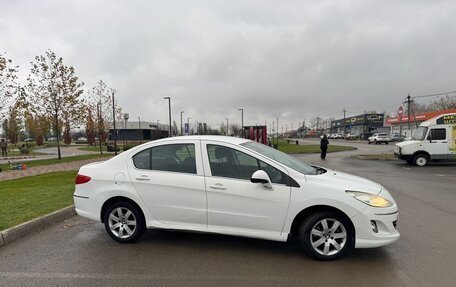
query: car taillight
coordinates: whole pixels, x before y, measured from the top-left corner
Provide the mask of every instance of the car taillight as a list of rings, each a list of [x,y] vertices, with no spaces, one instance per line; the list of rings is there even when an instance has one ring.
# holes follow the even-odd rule
[[[75,180],[75,184],[78,185],[76,184],[81,184],[89,182],[91,179],[91,177],[79,174],[78,174]]]

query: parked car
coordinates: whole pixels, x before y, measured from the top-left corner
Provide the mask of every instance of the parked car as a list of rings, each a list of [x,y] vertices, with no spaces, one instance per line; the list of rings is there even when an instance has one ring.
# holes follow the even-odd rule
[[[49,140],[47,141],[57,141],[57,138],[55,137],[51,137],[47,139]]]
[[[389,144],[389,138],[387,134],[385,133],[375,133],[370,137],[368,139],[368,144],[374,143],[377,144],[386,143],[384,144]]]
[[[148,228],[155,228],[224,234],[280,241],[297,238],[305,251],[311,256],[320,260],[333,260],[345,255],[355,248],[378,247],[392,243],[399,239],[400,235],[396,228],[398,217],[398,207],[390,193],[382,186],[372,181],[345,173],[307,164],[266,145],[240,138],[215,136],[187,136],[162,139],[142,144],[104,162],[88,164],[80,168],[75,183],[74,199],[76,211],[80,215],[103,223],[109,236],[121,243],[133,242],[141,237]]]
[[[87,143],[88,141],[88,139],[84,137],[79,137],[76,142],[77,143]]]
[[[355,140],[359,139],[359,134],[351,133],[350,133],[346,135],[345,138],[347,140]]]
[[[335,133],[333,138],[336,139],[343,139],[344,137],[340,134],[336,133],[336,135]]]
[[[32,138],[28,138],[24,139],[24,142],[32,142],[35,140]]]
[[[392,134],[389,139],[390,142],[400,142],[405,140],[405,135],[400,136],[399,134],[395,133],[396,134]]]

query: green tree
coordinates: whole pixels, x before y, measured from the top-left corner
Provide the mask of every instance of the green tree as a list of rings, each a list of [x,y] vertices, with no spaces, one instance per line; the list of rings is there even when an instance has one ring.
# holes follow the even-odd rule
[[[55,53],[49,50],[44,55],[36,56],[34,62],[32,62],[31,74],[28,76],[26,89],[28,93],[25,97],[26,107],[30,110],[40,115],[47,115],[53,119],[54,129],[57,138],[58,148],[58,158],[61,159],[61,154],[59,140],[60,134],[59,123],[60,119],[64,121],[66,138],[66,142],[68,139],[70,124],[81,120],[84,111],[83,106],[84,102],[81,96],[83,92],[82,86],[85,84],[79,80],[75,73],[74,67],[65,65],[61,57],[57,57]]]
[[[14,101],[14,94],[16,94],[18,87],[17,78],[18,66],[14,66],[11,59],[7,59],[5,53],[0,53],[0,119],[8,112],[8,107],[12,105]]]

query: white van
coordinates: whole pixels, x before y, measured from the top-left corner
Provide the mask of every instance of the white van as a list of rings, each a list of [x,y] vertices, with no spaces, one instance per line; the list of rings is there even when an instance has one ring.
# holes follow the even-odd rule
[[[424,166],[430,161],[456,161],[456,113],[440,115],[422,123],[415,132],[411,140],[399,143],[396,143],[394,152],[396,157],[400,159],[405,160],[410,164],[414,164],[418,166]]]

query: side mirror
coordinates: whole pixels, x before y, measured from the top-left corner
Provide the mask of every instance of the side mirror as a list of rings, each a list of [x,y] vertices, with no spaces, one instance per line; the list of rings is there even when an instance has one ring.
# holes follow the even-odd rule
[[[256,170],[251,177],[250,181],[253,183],[260,183],[264,185],[264,186],[268,188],[272,188],[271,182],[269,177],[265,171],[261,170]]]

